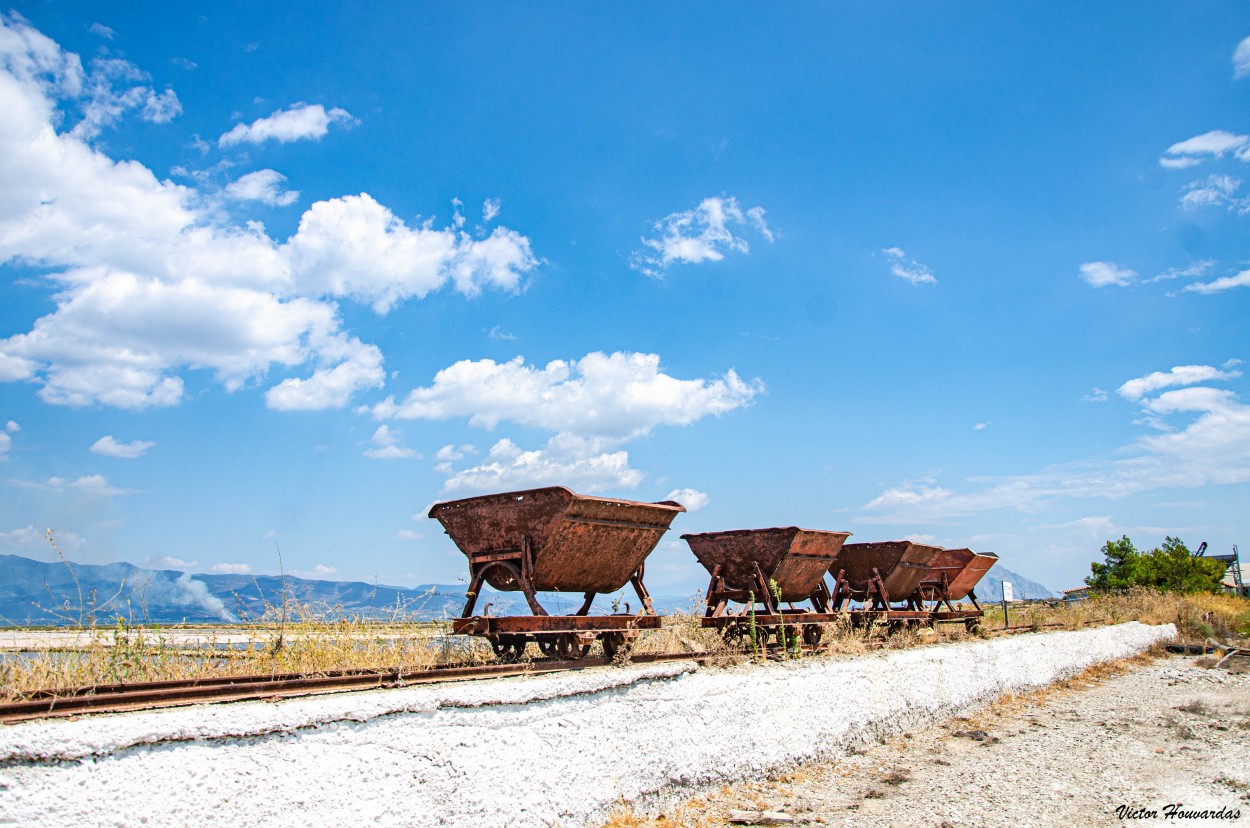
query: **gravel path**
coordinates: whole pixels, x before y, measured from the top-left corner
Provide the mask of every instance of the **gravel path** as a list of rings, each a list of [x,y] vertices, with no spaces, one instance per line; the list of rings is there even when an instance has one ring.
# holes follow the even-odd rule
[[[656,826],[725,824],[732,810],[782,812],[797,825],[864,826],[985,826],[1250,825],[1250,673],[1198,667],[1192,657],[1167,657],[1117,672],[1095,668],[1092,676],[1020,697],[1003,699],[968,715],[876,745],[838,761],[807,766],[771,783],[736,785],[690,803],[669,819],[617,823]],[[1181,802],[1184,810],[1224,811],[1197,818],[1169,817],[1166,807]]]

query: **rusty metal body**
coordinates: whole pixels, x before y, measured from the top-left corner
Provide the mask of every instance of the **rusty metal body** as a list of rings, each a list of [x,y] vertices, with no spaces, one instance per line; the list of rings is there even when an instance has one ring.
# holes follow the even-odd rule
[[[486,636],[502,659],[518,658],[529,640],[537,641],[544,654],[565,657],[583,656],[597,636],[608,650],[627,645],[644,629],[660,625],[643,582],[644,562],[677,514],[686,510],[674,502],[648,503],[580,495],[560,486],[530,490],[501,493],[436,504],[429,511],[470,561],[470,582],[462,615],[452,626],[455,633]],[[506,619],[489,617],[489,609],[478,617],[473,612],[483,582],[500,591],[522,591],[533,615]],[[631,583],[641,603],[641,613],[588,616],[594,596],[615,591]],[[550,616],[538,601],[537,592],[583,592],[584,604],[573,616]]]
[[[991,553],[977,553],[967,548],[941,549],[934,559],[919,586],[920,597],[927,601],[952,602],[969,598],[976,604],[974,588],[997,561],[997,556]]]
[[[923,608],[928,601],[933,603],[931,610],[934,622],[963,622],[971,628],[985,615],[975,596],[974,588],[997,561],[997,556],[989,553],[977,553],[967,548],[941,549],[933,560],[928,571],[922,579],[912,601]],[[966,598],[970,600],[974,609],[957,609],[952,602],[961,601]]]
[[[776,527],[766,529],[726,531],[683,535],[695,556],[711,574],[703,626],[720,628],[728,637],[741,637],[747,625],[769,632],[791,626],[802,630],[805,642],[814,647],[820,637],[820,624],[837,621],[840,617],[830,612],[830,596],[824,577],[850,533],[803,529],[796,527]],[[812,608],[795,608],[794,603],[811,602]],[[730,607],[731,602],[742,605],[734,611]]]
[[[889,612],[901,619],[911,618],[908,613],[924,614],[913,603],[914,595],[940,548],[908,541],[845,544],[830,569],[836,578],[833,609],[839,611],[848,600],[865,602],[867,611]],[[908,610],[894,610],[890,604],[902,601],[908,602]]]

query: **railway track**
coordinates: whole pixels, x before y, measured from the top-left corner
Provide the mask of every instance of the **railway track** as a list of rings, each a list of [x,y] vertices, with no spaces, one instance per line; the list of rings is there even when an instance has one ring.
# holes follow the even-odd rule
[[[92,686],[35,693],[25,700],[0,704],[0,725],[31,720],[238,701],[275,699],[358,690],[394,688],[415,685],[580,670],[613,664],[611,659],[598,657],[573,660],[543,659],[513,663],[425,668],[417,670],[348,670],[311,675],[299,673],[251,675]],[[635,654],[629,660],[634,663],[652,663],[687,660],[700,661],[735,659],[739,653],[671,653],[667,654]],[[1067,625],[1047,624],[992,631],[991,635],[1016,634]],[[884,640],[871,643],[870,649],[880,649],[888,645]]]

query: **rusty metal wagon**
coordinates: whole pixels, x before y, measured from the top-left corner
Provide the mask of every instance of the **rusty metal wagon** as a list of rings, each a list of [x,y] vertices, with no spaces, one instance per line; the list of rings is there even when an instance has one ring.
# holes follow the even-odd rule
[[[864,608],[850,611],[852,623],[860,624],[884,621],[896,626],[911,623],[928,623],[930,613],[915,604],[915,595],[940,548],[905,540],[899,541],[845,544],[829,569],[836,581],[831,608],[835,612],[844,609],[851,600],[861,602]],[[905,602],[905,608],[894,607],[896,602]]]
[[[997,561],[997,556],[991,553],[977,553],[968,548],[940,549],[931,563],[928,572],[923,576],[912,601],[923,608],[927,602],[932,602],[931,614],[934,622],[948,622],[961,621],[972,630],[984,615],[975,595],[974,588]],[[953,603],[966,598],[970,600],[974,609],[956,609]]]
[[[752,628],[756,635],[786,637],[786,627],[797,633],[801,629],[804,642],[813,647],[819,643],[824,624],[838,620],[838,615],[830,613],[830,594],[823,578],[851,533],[802,529],[795,526],[749,530],[734,530],[681,536],[711,576],[707,594],[707,609],[701,625],[719,629],[727,640],[741,640]],[[794,606],[804,602],[811,603],[811,608]]]
[[[544,656],[570,659],[584,657],[597,638],[609,658],[633,643],[644,629],[659,629],[660,623],[643,582],[644,562],[677,514],[686,510],[676,502],[645,503],[577,494],[561,486],[522,491],[500,493],[435,504],[429,511],[469,560],[470,580],[461,617],[453,621],[453,633],[487,637],[497,657],[508,662],[519,659],[530,641],[536,642]],[[490,603],[479,616],[473,612],[484,583],[498,591],[522,591],[532,615],[490,616]],[[639,612],[589,615],[595,595],[613,593],[631,583],[640,603]],[[582,592],[583,604],[573,615],[550,615],[538,600],[539,592]]]

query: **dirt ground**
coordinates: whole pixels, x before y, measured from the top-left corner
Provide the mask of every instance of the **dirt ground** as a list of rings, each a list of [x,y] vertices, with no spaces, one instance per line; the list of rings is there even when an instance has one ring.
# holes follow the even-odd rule
[[[655,819],[638,819],[625,807],[609,825],[613,828],[727,825],[735,815],[751,824],[773,824],[883,827],[1173,825],[1250,825],[1250,675],[1245,658],[1231,661],[1232,669],[1210,667],[1213,660],[1178,656],[1142,657],[1128,662],[1097,667],[1072,680],[1028,695],[1000,699],[971,713],[885,743],[866,746],[840,760],[801,767],[776,780],[738,784],[692,800],[675,811]]]

